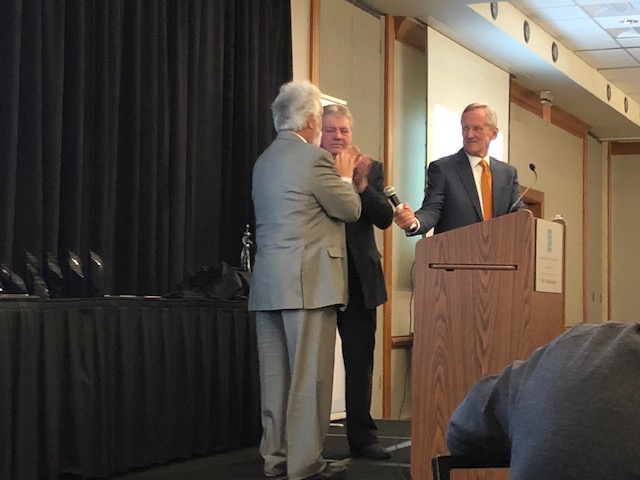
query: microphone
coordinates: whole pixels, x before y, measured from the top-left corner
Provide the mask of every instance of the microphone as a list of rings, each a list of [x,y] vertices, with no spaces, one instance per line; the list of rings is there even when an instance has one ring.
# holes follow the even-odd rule
[[[402,203],[397,196],[395,189],[393,186],[388,186],[384,187],[383,191],[389,202],[394,208],[395,210],[399,205],[403,204]]]
[[[387,198],[388,202],[394,207],[394,210],[398,208],[402,203],[399,199],[393,186],[387,186],[383,188],[383,192]],[[417,228],[417,224],[415,222],[410,226],[410,230],[413,230]]]
[[[511,213],[518,203],[523,199],[526,194],[533,186],[537,181],[538,178],[536,170],[535,164],[531,163],[529,165],[529,169],[534,173],[535,177],[534,181],[528,186],[511,206],[508,212],[509,213]]]

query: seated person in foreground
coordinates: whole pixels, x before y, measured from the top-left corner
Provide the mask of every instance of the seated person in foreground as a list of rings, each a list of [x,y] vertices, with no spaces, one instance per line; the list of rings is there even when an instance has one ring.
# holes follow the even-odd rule
[[[510,478],[514,480],[534,480],[640,479],[640,323],[607,323],[600,325],[580,324],[534,352],[526,361],[515,361],[500,374],[483,379],[476,383],[452,415],[447,435],[447,446],[452,455],[464,455],[481,459],[510,462]]]

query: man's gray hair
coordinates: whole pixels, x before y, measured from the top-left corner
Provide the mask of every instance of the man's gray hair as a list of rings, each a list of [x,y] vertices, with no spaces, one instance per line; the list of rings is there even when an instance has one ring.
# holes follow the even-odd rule
[[[340,104],[329,104],[324,106],[323,113],[326,116],[334,115],[335,116],[342,116],[346,117],[349,121],[351,127],[353,127],[353,117],[350,111],[347,106]]]
[[[318,87],[307,80],[300,80],[286,83],[281,86],[279,93],[271,106],[273,117],[274,126],[277,132],[286,131],[292,131],[296,132],[303,129],[306,125],[307,119],[309,115],[319,115],[321,112],[320,102],[322,94]]]
[[[485,110],[487,121],[488,126],[491,128],[496,128],[498,123],[498,119],[497,112],[495,108],[486,103],[471,103],[463,110],[462,114],[466,113],[470,111],[481,109]]]

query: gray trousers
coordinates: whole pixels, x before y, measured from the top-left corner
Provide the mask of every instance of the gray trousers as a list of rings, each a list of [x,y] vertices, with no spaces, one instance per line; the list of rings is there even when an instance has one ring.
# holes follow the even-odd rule
[[[290,480],[298,480],[315,474],[325,469],[326,461],[322,456],[324,440],[329,429],[332,397],[337,308],[333,306],[319,309],[305,310],[256,311],[256,319],[261,395],[261,413],[263,433],[259,451],[264,459],[264,473],[269,476],[281,474],[286,471]]]

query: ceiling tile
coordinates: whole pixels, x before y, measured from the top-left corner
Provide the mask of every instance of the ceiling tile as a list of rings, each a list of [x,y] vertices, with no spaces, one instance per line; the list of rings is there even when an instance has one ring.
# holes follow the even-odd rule
[[[594,20],[601,26],[606,29],[613,29],[628,28],[632,29],[637,26],[640,26],[640,13],[635,15],[630,15],[626,16],[624,15],[614,16],[598,17],[594,17]],[[627,24],[626,21],[637,22],[635,23]]]
[[[533,19],[540,19],[544,21],[558,21],[578,19],[588,19],[590,18],[584,10],[577,6],[568,6],[564,7],[537,9],[530,10],[529,16]]]
[[[602,6],[618,5],[618,8],[624,8],[623,4],[625,5],[629,4],[632,7],[637,7],[640,2],[634,1],[636,2],[624,2],[613,0],[608,2],[601,0],[575,0],[575,3],[579,5],[604,5]]]
[[[640,47],[640,38],[636,37],[634,38],[618,38],[617,40],[620,45],[625,48]]]
[[[631,48],[626,51],[640,62],[640,47],[638,48]]]
[[[510,2],[520,10],[527,9],[536,9],[554,7],[572,6],[575,5],[574,0],[522,0],[518,1]]]
[[[604,69],[600,71],[603,75],[623,91],[630,95],[636,95],[640,93],[640,85],[637,80],[640,76],[640,66],[635,68],[609,69]]]
[[[586,20],[567,20],[555,22],[548,22],[551,27],[550,33],[555,30],[557,33],[551,35],[557,36],[559,40],[574,50],[585,50],[600,49],[619,48],[620,46],[611,36],[596,23],[592,20]]]
[[[608,33],[617,40],[622,39],[629,39],[640,38],[640,30],[633,28],[624,28],[622,29],[607,29]]]
[[[638,61],[623,49],[619,49],[615,50],[598,50],[580,51],[574,52],[590,65],[597,69],[610,68],[633,67],[639,66]]]
[[[640,14],[640,2],[637,6],[630,2],[620,2],[616,3],[603,3],[595,5],[585,5],[582,7],[590,16],[595,17],[617,16],[626,15],[635,15]]]

